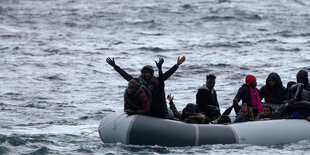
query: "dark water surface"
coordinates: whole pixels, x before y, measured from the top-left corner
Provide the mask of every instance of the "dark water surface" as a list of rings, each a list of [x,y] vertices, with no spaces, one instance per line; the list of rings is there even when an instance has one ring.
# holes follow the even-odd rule
[[[104,144],[96,131],[100,121],[106,114],[123,109],[123,91],[128,83],[105,62],[106,57],[114,57],[117,64],[134,76],[138,75],[141,67],[147,64],[155,66],[154,61],[161,57],[166,59],[162,69],[166,70],[176,63],[178,56],[186,55],[186,60],[172,77],[166,81],[166,93],[173,93],[178,110],[190,102],[195,102],[195,95],[199,86],[205,83],[205,75],[211,73],[217,75],[217,82],[215,88],[218,92],[220,107],[225,108],[232,104],[232,99],[248,73],[257,76],[258,87],[262,87],[269,72],[278,72],[284,84],[295,79],[299,69],[310,71],[310,2],[306,0],[258,0],[214,0],[202,1],[158,0],[154,1],[146,0],[104,0],[1,0],[0,6],[0,154],[166,154],[310,154],[310,141],[302,141],[292,144],[269,146],[237,145],[212,145],[192,147],[171,148],[155,146],[134,146],[119,144]]]

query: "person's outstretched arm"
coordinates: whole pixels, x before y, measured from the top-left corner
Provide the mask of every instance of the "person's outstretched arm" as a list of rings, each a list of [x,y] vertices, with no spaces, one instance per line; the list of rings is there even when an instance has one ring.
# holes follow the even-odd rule
[[[238,104],[240,100],[236,97],[233,99],[233,106],[236,116],[238,114],[241,108],[240,107]]]
[[[109,56],[107,59],[106,57],[106,62],[113,67],[114,67],[114,68],[122,77],[128,81],[129,81],[134,78],[132,77],[134,76],[129,75],[127,72],[122,69],[117,65],[116,66],[114,58],[111,59]]]
[[[173,66],[167,71],[163,74],[164,81],[165,80],[167,80],[178,68],[185,60],[185,56],[180,57],[182,58],[178,57],[177,63]]]
[[[173,101],[174,97],[173,96],[172,97],[170,93],[167,97],[167,98],[169,101],[170,109],[171,109],[173,113],[175,118],[181,119],[181,115],[178,111]]]
[[[164,84],[164,75],[162,71],[162,64],[164,63],[164,59],[163,58],[159,58],[159,59],[158,63],[156,60],[155,63],[158,69],[158,73],[159,77],[158,75],[159,82],[159,85],[163,86]]]

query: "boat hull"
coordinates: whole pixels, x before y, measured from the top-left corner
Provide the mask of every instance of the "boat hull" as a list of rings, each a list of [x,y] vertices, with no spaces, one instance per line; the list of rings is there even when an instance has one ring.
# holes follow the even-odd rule
[[[153,117],[142,115],[133,115],[129,116],[125,114],[110,113],[101,122],[99,128],[99,134],[103,142],[108,143],[115,143],[119,142],[124,144],[143,145],[175,146],[195,146],[211,144],[243,144],[266,145],[280,144],[296,142],[302,140],[310,139],[310,123],[304,120],[275,120],[267,121],[247,122],[227,125],[205,124],[190,124],[178,121]]]

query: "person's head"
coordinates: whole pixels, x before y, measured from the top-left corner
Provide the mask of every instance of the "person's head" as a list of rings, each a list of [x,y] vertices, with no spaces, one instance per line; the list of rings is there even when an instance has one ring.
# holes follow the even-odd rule
[[[142,84],[138,81],[140,80],[136,78],[132,78],[134,79],[131,79],[128,83],[127,89],[126,89],[129,95],[131,95],[135,94],[135,93],[141,85]]]
[[[193,115],[196,113],[200,112],[199,111],[198,107],[194,104],[192,103],[188,103],[184,109],[182,111],[182,115],[186,117]]]
[[[215,119],[219,117],[221,115],[219,107],[211,105],[207,105],[209,113],[208,115],[213,117]]]
[[[154,70],[152,66],[148,65],[144,66],[141,70],[141,74],[144,79],[149,80],[154,76]]]
[[[273,88],[277,87],[281,87],[281,88],[283,87],[281,78],[280,77],[277,73],[273,72],[269,74],[266,80],[266,86],[269,87]]]
[[[252,75],[247,75],[245,79],[246,85],[247,85],[253,88],[256,88],[257,84],[256,81],[256,77]]]
[[[214,88],[215,84],[216,76],[212,74],[210,74],[206,76],[206,81],[207,79],[206,84],[207,88],[211,90]]]
[[[148,87],[149,91],[153,93],[156,89],[158,87],[159,83],[157,79],[158,78],[152,78],[148,84]]]
[[[309,81],[308,76],[308,72],[305,70],[301,70],[297,73],[296,77],[297,81],[297,83],[301,83],[305,85],[308,85]]]
[[[287,87],[286,87],[288,91],[290,89],[292,85],[296,84],[296,82],[294,81],[290,81],[287,83]]]
[[[272,109],[270,106],[264,106],[263,111],[263,115],[266,117],[270,117],[272,113],[273,110]]]
[[[271,87],[275,87],[276,85],[276,80],[273,78],[271,77],[267,79],[267,85]]]

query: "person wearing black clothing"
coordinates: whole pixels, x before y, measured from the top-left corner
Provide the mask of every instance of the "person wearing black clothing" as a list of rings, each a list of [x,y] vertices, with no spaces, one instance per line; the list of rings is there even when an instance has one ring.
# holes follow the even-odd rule
[[[156,65],[158,68],[158,78],[152,78],[149,83],[148,86],[149,91],[152,93],[151,115],[157,117],[164,118],[168,118],[168,111],[166,103],[165,92],[164,87],[165,89],[164,78],[163,79],[162,65],[165,59],[161,58],[160,57],[159,62],[155,61]]]
[[[297,73],[296,77],[297,81],[297,83],[302,83],[304,85],[304,89],[308,91],[310,91],[310,88],[308,76],[308,72],[305,70],[301,70]]]
[[[198,90],[197,94],[196,95],[196,103],[198,106],[201,112],[205,114],[205,115],[213,120],[217,119],[220,115],[219,103],[218,103],[216,91],[214,89],[216,76],[215,76],[211,74],[209,75],[207,75],[206,78],[207,79],[206,84],[202,85]]]
[[[266,80],[266,85],[263,86],[259,91],[259,95],[261,100],[263,99],[265,100],[265,104],[274,104],[279,105],[284,103],[285,97],[285,88],[282,83],[280,76],[276,73],[275,74],[274,72],[269,74]]]
[[[185,123],[200,124],[207,124],[211,122],[211,119],[210,119],[204,115],[205,114],[200,113],[199,108],[196,104],[190,103],[188,103],[184,109],[182,111],[181,120],[185,122]]]
[[[233,123],[236,123],[250,121],[254,121],[255,119],[253,109],[252,107],[248,107],[246,103],[243,103],[242,109],[240,111],[237,115],[236,118]]]
[[[141,73],[138,77],[144,86],[148,86],[148,82],[149,83],[151,79],[156,78],[155,76],[154,78],[154,71],[152,66],[148,65],[146,65],[141,69]],[[106,62],[114,68],[122,77],[128,81],[134,78],[132,77],[134,76],[129,75],[127,72],[122,69],[117,65],[116,64],[114,58],[111,59],[109,56],[107,59],[106,57]],[[177,63],[167,71],[163,74],[163,77],[164,81],[168,79],[178,68],[185,60],[185,56],[181,57],[178,57]]]
[[[281,105],[271,117],[273,119],[305,119],[309,121],[310,121],[310,104],[309,99],[308,97],[304,95],[304,91],[306,91],[303,87],[305,86],[301,83],[297,83],[297,84],[291,86],[290,90],[288,91],[291,93],[292,99],[286,104]]]
[[[204,114],[200,113],[198,105],[192,103],[188,103],[184,109],[183,108],[182,113],[179,113],[175,106],[173,102],[173,98],[174,98],[170,93],[167,97],[167,98],[169,101],[170,108],[173,112],[174,116],[174,119],[180,120],[186,123],[201,124],[207,124],[211,122],[212,120],[205,116]]]
[[[302,94],[302,98],[308,101],[310,101],[310,86],[308,76],[308,72],[304,70],[300,70],[297,74],[296,77],[297,79],[297,83],[299,83],[303,84],[303,90],[300,92],[302,92],[301,96]]]
[[[239,100],[242,100],[242,104],[245,103],[246,103],[249,108],[253,109],[254,115],[257,116],[263,109],[260,100],[259,96],[259,92],[257,88],[256,87],[257,85],[255,76],[251,75],[247,75],[245,80],[246,84],[243,84],[239,89],[233,101],[235,113],[238,114],[240,110],[240,106],[237,104],[241,101]]]
[[[221,116],[217,119],[215,123],[218,124],[231,124],[232,122],[229,116],[234,106],[233,104],[232,106],[228,107]]]
[[[296,84],[296,82],[294,81],[289,81],[287,84],[285,92],[285,101],[290,101],[288,100],[292,99],[291,92],[290,94],[290,89],[292,85]]]
[[[140,79],[133,78],[135,79],[130,80],[124,94],[124,111],[129,115],[136,114],[140,114],[149,115],[150,113],[150,102],[147,91],[149,91],[143,87],[145,86],[142,86],[139,80]]]
[[[262,113],[258,115],[255,119],[258,120],[262,121],[266,120],[270,120],[273,113],[273,111],[272,107],[267,105],[268,106],[264,106],[263,111]]]

